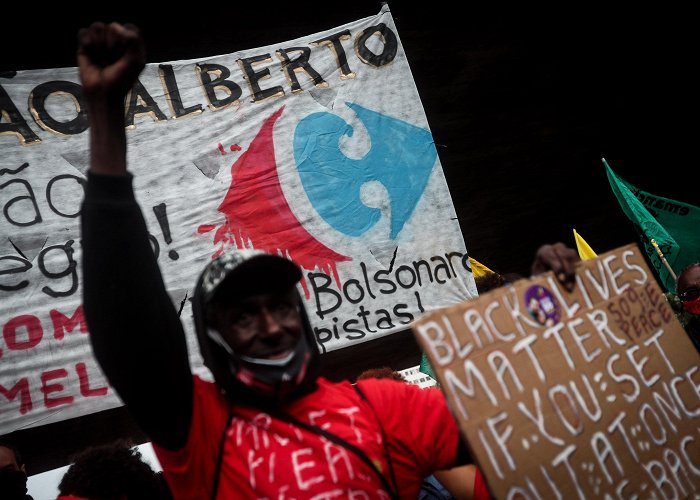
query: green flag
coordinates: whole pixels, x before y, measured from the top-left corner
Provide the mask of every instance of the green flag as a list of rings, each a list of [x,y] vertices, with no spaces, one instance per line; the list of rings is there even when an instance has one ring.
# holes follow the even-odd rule
[[[429,360],[425,353],[422,353],[420,362],[419,367],[419,371],[429,376],[435,380],[437,380]]]
[[[675,293],[675,280],[650,241],[655,240],[669,265],[677,276],[687,265],[700,260],[700,208],[692,205],[648,193],[637,188],[615,174],[605,160],[603,159],[610,185],[624,212],[633,224],[639,235],[649,259],[663,284],[668,292]]]

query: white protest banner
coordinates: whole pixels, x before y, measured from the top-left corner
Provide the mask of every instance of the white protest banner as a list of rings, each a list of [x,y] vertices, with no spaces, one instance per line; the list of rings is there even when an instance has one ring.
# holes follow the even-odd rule
[[[152,234],[151,240],[167,286],[185,324],[194,367],[201,370],[187,299],[205,262],[228,247],[254,247],[287,256],[304,268],[302,292],[322,352],[346,347],[404,329],[421,314],[476,295],[465,246],[422,105],[389,9],[385,5],[377,15],[288,42],[208,58],[147,65],[127,100],[128,169],[134,173],[136,193]],[[92,358],[81,303],[81,285],[79,216],[88,157],[88,124],[76,67],[16,72],[0,79],[0,304],[0,433],[120,405]]]
[[[437,377],[493,495],[498,499],[583,498],[685,498],[700,490],[700,357],[676,318],[637,246],[628,245],[579,264],[574,293],[565,292],[550,272],[538,278],[516,281],[513,286],[497,289],[474,300],[423,316],[412,328],[429,358]]]

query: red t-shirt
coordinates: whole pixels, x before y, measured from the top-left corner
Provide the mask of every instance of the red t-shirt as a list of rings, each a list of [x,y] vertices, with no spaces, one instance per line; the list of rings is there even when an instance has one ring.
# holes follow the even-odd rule
[[[349,382],[333,383],[320,377],[317,390],[291,403],[282,410],[300,421],[321,427],[363,450],[391,482],[387,449],[401,498],[416,498],[422,479],[433,471],[453,467],[460,433],[441,392],[387,379],[368,379],[358,382],[368,401],[361,398]],[[351,451],[316,434],[252,408],[236,406],[225,443],[217,498],[305,498],[309,499],[352,498],[389,498],[375,472]],[[227,416],[226,400],[215,385],[195,377],[192,425],[184,448],[174,452],[154,446],[175,499],[210,499],[218,447]],[[382,431],[387,440],[386,448],[383,442]]]

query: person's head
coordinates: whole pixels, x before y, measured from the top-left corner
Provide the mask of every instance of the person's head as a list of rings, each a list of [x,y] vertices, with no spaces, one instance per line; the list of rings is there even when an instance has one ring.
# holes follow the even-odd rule
[[[490,290],[498,288],[506,284],[504,277],[499,273],[493,272],[489,272],[481,275],[475,278],[475,284],[478,292],[481,294],[485,293]]]
[[[222,254],[207,265],[197,283],[193,307],[200,350],[206,366],[210,369],[218,385],[232,398],[253,398],[257,401],[278,402],[294,397],[312,386],[316,378],[319,355],[314,336],[296,286],[302,276],[300,269],[288,259],[256,250],[235,250]]]
[[[357,376],[356,380],[361,380],[373,378],[378,379],[389,379],[406,382],[406,380],[400,372],[396,371],[389,367],[385,367],[373,368],[368,369],[362,372]]]
[[[78,454],[64,475],[59,485],[59,494],[85,498],[92,500],[164,500],[172,498],[164,479],[160,473],[154,471],[149,464],[143,461],[139,451],[122,442],[91,447]]]
[[[700,262],[696,262],[685,268],[678,277],[676,283],[676,292],[683,306],[684,311],[690,314],[700,315]]]
[[[487,272],[475,277],[475,284],[479,293],[482,294],[494,289],[511,284],[520,279],[523,279],[523,276],[517,273],[509,273]]]
[[[27,492],[26,484],[27,480],[25,465],[16,447],[8,443],[0,442],[0,491],[3,499],[13,500],[18,499],[24,499]]]

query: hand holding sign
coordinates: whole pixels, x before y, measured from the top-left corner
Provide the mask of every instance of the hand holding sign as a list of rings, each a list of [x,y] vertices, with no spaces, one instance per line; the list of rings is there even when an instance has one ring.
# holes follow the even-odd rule
[[[575,266],[580,260],[576,251],[560,242],[550,245],[543,245],[537,250],[531,270],[532,276],[551,270],[568,291],[572,291],[575,284]]]

